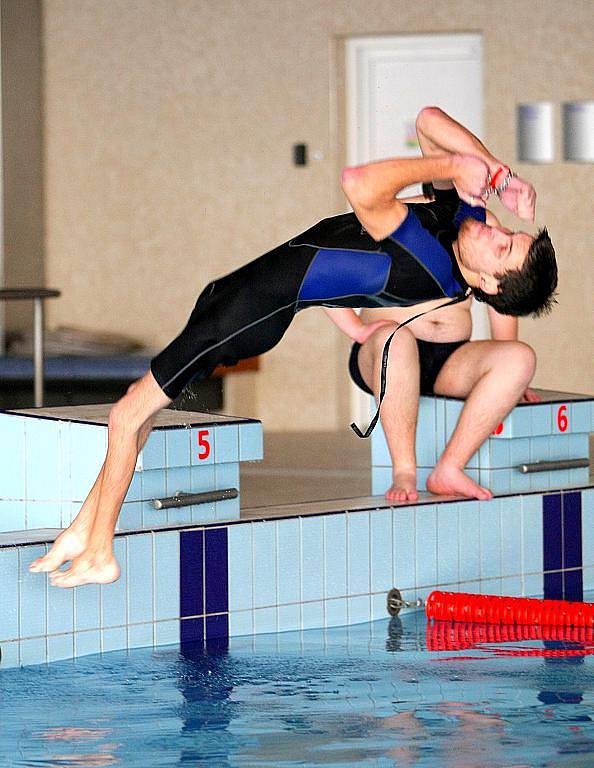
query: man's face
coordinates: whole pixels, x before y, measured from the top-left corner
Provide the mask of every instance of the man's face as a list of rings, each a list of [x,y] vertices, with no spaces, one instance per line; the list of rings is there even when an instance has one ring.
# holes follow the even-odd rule
[[[514,232],[503,227],[491,227],[472,218],[468,218],[463,221],[459,231],[458,240],[460,260],[465,267],[487,278],[493,278],[495,275],[521,269],[534,238],[526,232]],[[495,290],[491,291],[486,287],[487,292],[497,292],[495,284]]]

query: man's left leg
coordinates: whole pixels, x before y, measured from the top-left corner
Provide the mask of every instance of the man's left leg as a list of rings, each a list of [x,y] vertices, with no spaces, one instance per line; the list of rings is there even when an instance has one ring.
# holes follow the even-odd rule
[[[466,401],[455,429],[434,470],[428,478],[427,487],[431,492],[441,494],[459,494],[485,500],[492,498],[492,492],[480,486],[464,473],[464,466],[496,427],[520,400],[534,374],[536,363],[535,353],[527,344],[514,341],[478,341],[465,344],[457,349],[445,363],[436,380],[434,388],[435,394],[464,398]]]

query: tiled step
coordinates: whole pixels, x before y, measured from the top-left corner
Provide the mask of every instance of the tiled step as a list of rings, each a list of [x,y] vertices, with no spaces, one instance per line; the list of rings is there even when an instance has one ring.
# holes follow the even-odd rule
[[[0,412],[0,530],[15,530],[68,525],[88,493],[104,461],[107,445],[107,427],[110,405],[97,405]],[[201,413],[166,410],[157,415],[155,427],[138,459],[132,482],[126,497],[120,525],[127,528],[155,523],[154,499],[170,496],[177,492],[193,493],[239,487],[239,462],[262,459],[262,424],[255,420]],[[212,521],[239,512],[239,499],[161,512],[159,523]]]

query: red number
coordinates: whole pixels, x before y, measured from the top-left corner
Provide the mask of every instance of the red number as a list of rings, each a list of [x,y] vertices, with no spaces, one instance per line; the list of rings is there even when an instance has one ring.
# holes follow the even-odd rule
[[[210,454],[211,446],[209,440],[209,430],[198,430],[198,447],[203,450],[198,452],[198,457],[201,461],[207,459]]]
[[[563,405],[558,409],[557,418],[557,426],[560,432],[565,432],[568,427],[567,405]]]
[[[502,421],[495,429],[492,434],[495,435],[499,435],[503,432],[504,426],[503,422]]]

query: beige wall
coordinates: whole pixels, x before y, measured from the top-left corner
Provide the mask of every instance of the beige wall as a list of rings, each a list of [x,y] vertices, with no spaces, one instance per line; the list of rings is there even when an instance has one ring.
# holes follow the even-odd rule
[[[182,326],[199,290],[210,279],[234,268],[326,215],[341,210],[336,181],[341,158],[336,111],[336,54],[341,36],[374,33],[480,31],[485,41],[486,142],[502,159],[515,158],[515,106],[518,101],[592,98],[594,64],[590,0],[540,0],[536,2],[461,0],[431,4],[370,0],[44,0],[47,281],[63,289],[65,297],[51,306],[50,323],[127,332],[152,345],[164,345]],[[548,223],[558,250],[561,270],[560,305],[551,319],[522,322],[522,336],[535,346],[540,359],[537,385],[593,392],[592,341],[591,205],[592,165],[556,164],[542,168],[515,166],[533,180],[540,193],[539,221]],[[318,309],[300,313],[281,344],[264,359],[261,372],[237,378],[230,386],[228,408],[264,418],[268,429],[333,429],[348,419],[344,345]],[[322,156],[302,169],[291,165],[291,145],[300,140]]]

